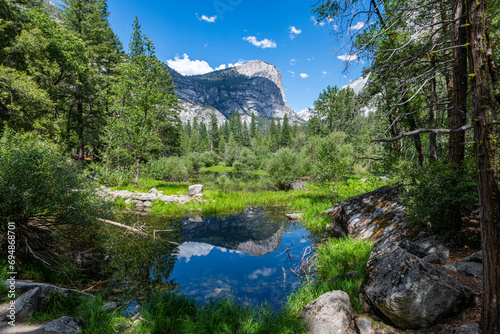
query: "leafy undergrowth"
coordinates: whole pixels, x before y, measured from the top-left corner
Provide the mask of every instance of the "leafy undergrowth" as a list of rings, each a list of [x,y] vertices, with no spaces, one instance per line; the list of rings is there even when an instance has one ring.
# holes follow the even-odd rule
[[[315,269],[311,276],[300,287],[288,297],[288,305],[293,314],[298,315],[304,306],[324,293],[335,290],[340,290],[345,292],[349,295],[352,306],[357,313],[363,313],[359,301],[359,293],[361,284],[366,272],[366,267],[373,245],[372,243],[364,240],[351,238],[331,239],[317,247],[316,254],[316,258],[313,264]]]
[[[38,311],[30,318],[29,323],[34,324],[46,323],[63,316],[78,317],[83,321],[83,334],[113,334],[120,330],[120,328],[128,326],[129,320],[126,319],[114,313],[107,312],[103,307],[104,303],[103,299],[99,296],[93,297],[84,295],[77,293],[70,293],[66,295],[55,293],[49,295],[43,303]]]

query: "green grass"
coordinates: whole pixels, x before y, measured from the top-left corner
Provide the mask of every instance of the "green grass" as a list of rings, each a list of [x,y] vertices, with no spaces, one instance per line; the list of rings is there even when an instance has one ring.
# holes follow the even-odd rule
[[[133,184],[128,184],[111,188],[114,190],[126,190],[134,192],[148,192],[150,189],[155,188],[159,191],[163,191],[163,195],[183,195],[188,193],[189,184],[182,182],[169,182],[165,183],[162,181],[144,178],[140,178],[137,186]]]
[[[138,333],[149,333],[153,334],[168,333],[187,333],[191,334],[202,333],[276,333],[306,333],[304,323],[299,319],[286,310],[276,311],[265,305],[260,307],[253,308],[239,304],[229,299],[222,299],[209,301],[202,306],[197,305],[193,299],[176,292],[165,292],[155,296],[151,302],[145,306],[141,315],[145,320],[139,326]]]
[[[225,184],[209,183],[204,186],[204,195],[201,202],[193,201],[183,205],[179,205],[175,203],[165,203],[158,201],[153,204],[151,212],[166,215],[177,215],[188,214],[201,209],[201,215],[224,215],[241,211],[250,206],[280,206],[287,207],[290,211],[302,213],[304,226],[313,231],[322,231],[330,221],[329,215],[319,215],[335,203],[365,192],[372,191],[386,183],[378,181],[361,183],[358,178],[350,177],[337,184],[337,188],[331,190],[331,184],[307,183],[307,190],[279,191],[263,190],[261,186],[256,190],[252,191],[252,182],[240,186],[240,182],[233,182],[229,185]],[[259,182],[254,183],[259,187]]]
[[[232,167],[216,166],[212,166],[210,167],[202,167],[200,170],[200,172],[234,172],[236,168]]]
[[[114,313],[108,313],[103,309],[104,301],[100,296],[88,297],[78,293],[70,293],[66,295],[55,293],[49,295],[35,314],[29,320],[29,324],[37,324],[46,323],[63,316],[77,317],[83,320],[83,334],[113,334],[122,329],[131,326],[130,321]]]
[[[309,302],[317,298],[321,295],[329,291],[338,290],[344,291],[349,295],[352,306],[357,313],[363,313],[359,301],[359,293],[361,284],[366,273],[366,265],[370,255],[373,245],[372,243],[364,240],[347,237],[348,238],[330,239],[324,243],[319,245],[316,251],[315,268],[315,275],[294,292],[288,298],[288,305],[293,313],[298,315],[304,306]],[[358,277],[337,277],[351,272],[358,272]]]
[[[11,300],[8,296],[9,287],[3,283],[8,277],[7,272],[7,262],[4,263],[6,264],[1,264],[2,266],[0,270],[0,303],[2,303]]]

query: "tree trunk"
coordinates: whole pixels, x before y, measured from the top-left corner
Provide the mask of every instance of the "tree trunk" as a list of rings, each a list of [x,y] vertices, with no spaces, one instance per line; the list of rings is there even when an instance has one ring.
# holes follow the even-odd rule
[[[429,119],[429,128],[435,128],[436,119],[437,115],[437,82],[436,77],[437,75],[436,56],[432,54],[431,59],[431,67],[434,69],[432,73],[432,77],[430,81],[430,104],[428,117]],[[429,158],[430,162],[438,160],[437,149],[437,134],[431,133],[429,136]],[[432,22],[433,20],[432,31],[432,43],[434,47],[436,40],[436,35],[435,33],[437,29],[435,25],[437,20],[437,14],[435,9],[433,9]]]
[[[476,163],[478,172],[478,185],[480,204],[481,226],[483,257],[483,275],[482,326],[485,333],[500,333],[500,191],[497,170],[496,142],[493,124],[493,116],[497,111],[491,97],[490,86],[491,75],[487,57],[487,19],[486,0],[482,1],[469,3],[468,13],[469,23],[470,62],[473,70],[471,84],[473,96],[473,117]]]
[[[468,75],[467,68],[467,48],[465,45],[467,42],[467,37],[465,11],[465,7],[464,0],[453,0],[453,18],[455,21],[453,29],[453,56],[454,60],[453,65],[453,95],[452,93],[453,104],[448,116],[450,129],[455,129],[459,128],[467,123],[467,79]],[[465,132],[450,133],[449,141],[448,162],[453,163],[457,165],[461,165],[465,157]]]
[[[413,137],[415,148],[417,152],[420,166],[423,166],[425,163],[425,157],[421,140],[420,134],[415,134]],[[409,125],[409,129],[412,130],[416,130],[417,128],[416,122],[413,113],[408,113],[407,120],[408,118]]]
[[[78,158],[80,162],[83,162],[84,160],[85,155],[84,151],[85,147],[84,132],[83,111],[83,103],[80,99],[77,102],[77,135],[79,143],[78,145],[77,152]]]

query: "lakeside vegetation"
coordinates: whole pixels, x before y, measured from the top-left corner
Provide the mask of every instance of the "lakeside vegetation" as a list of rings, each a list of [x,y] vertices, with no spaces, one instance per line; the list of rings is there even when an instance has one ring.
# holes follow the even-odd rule
[[[193,121],[181,125],[178,100],[170,73],[156,57],[154,43],[142,32],[138,17],[133,22],[128,54],[109,25],[106,0],[64,0],[60,9],[43,0],[0,0],[0,220],[2,249],[7,249],[7,224],[16,223],[16,261],[19,277],[78,287],[110,275],[102,266],[109,235],[99,218],[108,218],[112,211],[125,207],[125,201],[105,202],[94,192],[101,184],[116,189],[147,191],[154,187],[168,195],[187,194],[188,181],[205,184],[204,200],[181,205],[155,202],[151,214],[175,216],[198,212],[204,215],[226,215],[253,206],[279,206],[301,214],[306,227],[321,234],[330,218],[319,214],[339,201],[384,185],[377,177],[388,174],[392,185],[400,187],[411,225],[449,239],[454,237],[466,218],[479,210],[484,235],[499,236],[498,155],[499,144],[493,125],[499,115],[497,69],[500,36],[499,3],[491,1],[478,2],[470,19],[457,11],[465,1],[444,1],[439,9],[426,0],[417,9],[412,1],[385,2],[375,7],[378,20],[354,37],[353,52],[369,59],[365,73],[371,73],[371,85],[359,96],[349,89],[325,88],[314,104],[313,117],[305,124],[290,124],[288,119],[264,119],[252,115],[249,125],[236,113],[220,125],[212,114],[208,123]],[[313,270],[302,286],[290,296],[283,311],[242,306],[230,300],[220,300],[200,306],[188,298],[173,292],[154,293],[144,307],[144,320],[136,326],[131,319],[102,311],[103,299],[76,300],[52,298],[31,321],[45,321],[64,313],[82,317],[85,333],[113,333],[118,330],[142,333],[167,332],[166,325],[172,326],[174,332],[303,332],[303,324],[296,318],[304,305],[324,292],[337,288],[347,292],[356,311],[361,312],[358,295],[372,244],[348,239],[328,240],[318,245]],[[499,281],[489,272],[498,266],[498,239],[484,239],[483,250],[491,253],[485,265],[483,324],[488,332],[498,332]],[[350,15],[336,7],[337,1],[320,1],[313,11],[319,20],[345,19]],[[404,17],[409,14],[426,24],[433,22],[432,35],[422,31],[417,40]],[[458,40],[452,22],[461,21],[457,29],[470,40]],[[6,278],[7,257],[0,258],[1,278]],[[307,190],[291,190],[293,182],[301,182]],[[475,39],[476,30],[463,31],[474,27],[489,37]],[[388,63],[383,50],[394,50],[392,61]],[[183,309],[188,316],[179,320],[178,311]],[[464,131],[474,126],[474,135]],[[448,66],[463,60],[465,64]]]

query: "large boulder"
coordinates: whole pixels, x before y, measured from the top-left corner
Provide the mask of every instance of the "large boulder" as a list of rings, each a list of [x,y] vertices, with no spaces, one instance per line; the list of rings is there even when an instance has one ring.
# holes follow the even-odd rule
[[[416,329],[431,326],[446,317],[457,313],[473,304],[475,292],[459,282],[454,280],[421,259],[386,239],[383,239],[376,243],[368,261],[366,277],[361,289],[362,299],[373,312],[388,320],[396,326],[407,329]]]
[[[478,278],[483,278],[483,266],[481,263],[471,262],[461,262],[457,264],[457,271],[465,275],[472,276]]]
[[[19,322],[24,322],[28,321],[35,312],[36,312],[39,305],[40,296],[41,290],[37,287],[27,291],[15,300],[15,320]]]
[[[64,316],[50,322],[36,330],[33,334],[77,334],[82,333],[80,326],[80,322],[78,319],[66,316]]]
[[[348,330],[353,317],[353,310],[348,295],[342,291],[332,291],[324,294],[307,304],[301,312],[301,316],[305,318],[307,322],[307,329],[314,334],[345,334]]]
[[[404,218],[405,207],[402,203],[398,201],[398,193],[397,189],[385,186],[373,191],[353,197],[337,203],[331,208],[321,213],[331,215],[331,223],[327,229],[327,235],[334,237],[338,237],[348,235],[359,238],[375,241],[385,238],[397,242],[405,238],[407,239],[412,236],[412,231],[408,228]]]
[[[203,185],[198,184],[196,185],[189,186],[188,192],[190,197],[198,194],[202,194],[203,192]]]

